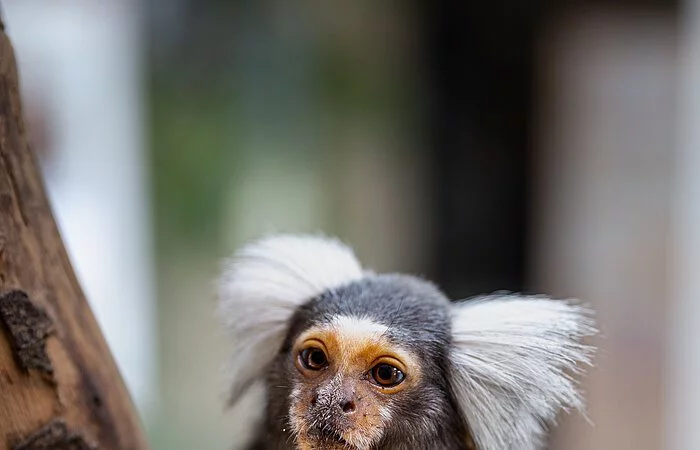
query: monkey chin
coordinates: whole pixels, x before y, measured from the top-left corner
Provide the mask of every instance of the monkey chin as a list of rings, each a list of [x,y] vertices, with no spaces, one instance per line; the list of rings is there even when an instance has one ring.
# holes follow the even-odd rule
[[[306,437],[299,437],[297,441],[297,446],[298,450],[327,450],[356,449],[356,447],[352,446],[345,441],[340,439],[317,439]]]
[[[353,445],[352,440],[348,441],[341,436],[332,436],[319,438],[311,436],[300,436],[297,440],[297,446],[298,450],[370,450],[370,445]]]
[[[357,432],[338,434],[331,436],[318,436],[305,434],[298,436],[296,442],[298,450],[369,450],[372,448],[373,440],[367,436]]]

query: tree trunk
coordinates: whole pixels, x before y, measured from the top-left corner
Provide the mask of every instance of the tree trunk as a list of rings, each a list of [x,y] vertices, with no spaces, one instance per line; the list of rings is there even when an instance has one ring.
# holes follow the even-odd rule
[[[16,64],[12,46],[0,24],[0,163],[0,450],[65,449],[146,449],[147,445],[131,400],[104,339],[75,276],[52,214],[36,163],[27,144],[20,102]]]

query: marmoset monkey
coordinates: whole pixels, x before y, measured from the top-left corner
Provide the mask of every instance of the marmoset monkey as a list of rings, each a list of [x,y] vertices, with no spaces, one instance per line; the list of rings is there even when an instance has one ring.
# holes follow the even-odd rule
[[[278,235],[261,239],[242,248],[226,265],[220,284],[220,309],[228,328],[233,332],[232,403],[254,383],[263,383],[266,392],[265,415],[251,449],[452,450],[533,450],[541,448],[546,429],[561,409],[581,409],[582,400],[572,376],[579,373],[578,363],[590,364],[592,349],[580,341],[595,332],[588,310],[572,303],[538,296],[490,295],[453,303],[434,285],[411,275],[377,274],[363,269],[351,250],[338,240],[319,236]]]

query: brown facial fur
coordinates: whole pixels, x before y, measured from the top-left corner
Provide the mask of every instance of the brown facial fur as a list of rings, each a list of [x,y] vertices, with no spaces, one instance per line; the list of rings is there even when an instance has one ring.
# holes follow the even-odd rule
[[[366,450],[379,442],[391,417],[392,397],[399,396],[416,387],[420,381],[420,366],[416,357],[390,341],[385,335],[386,327],[367,320],[339,316],[332,324],[309,329],[296,340],[292,353],[299,375],[295,381],[291,402],[290,418],[299,449],[329,449],[354,448],[360,450]],[[371,369],[379,363],[387,363],[400,369],[405,377],[401,383],[392,387],[382,387],[372,381]],[[299,356],[302,350],[311,347],[321,348],[325,353],[328,363],[327,367],[318,371],[306,369]],[[352,402],[352,411],[343,413],[343,405]],[[314,408],[325,408],[329,413],[325,417]],[[324,423],[318,423],[318,416],[323,416]],[[320,433],[321,428],[327,433]]]

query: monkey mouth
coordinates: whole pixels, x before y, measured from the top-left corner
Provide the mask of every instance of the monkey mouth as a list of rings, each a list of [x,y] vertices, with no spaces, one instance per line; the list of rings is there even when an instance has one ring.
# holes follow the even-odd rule
[[[357,449],[357,447],[345,439],[340,433],[333,431],[325,431],[321,433],[315,433],[307,437],[314,443],[310,448],[322,450],[332,450],[341,449],[350,450]]]
[[[333,439],[341,443],[347,444],[347,441],[340,435],[336,433],[336,434],[333,435],[332,438]]]
[[[340,444],[346,446],[351,446],[343,437],[340,433],[334,432],[324,433],[319,440],[322,442],[327,442],[331,444]]]

